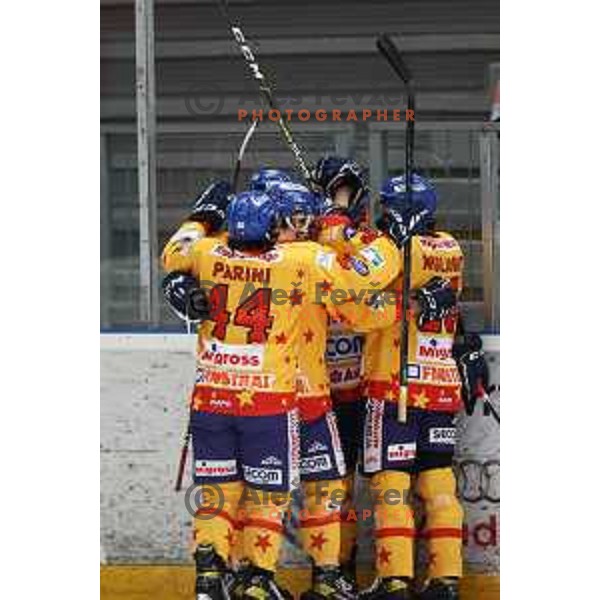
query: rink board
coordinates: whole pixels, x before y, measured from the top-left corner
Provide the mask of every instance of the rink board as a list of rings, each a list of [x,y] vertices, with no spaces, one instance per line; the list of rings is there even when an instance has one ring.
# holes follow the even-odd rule
[[[102,585],[113,594],[120,594],[135,585],[146,585],[141,574],[146,569],[150,581],[157,581],[157,588],[179,589],[187,579],[192,518],[185,509],[182,494],[176,494],[173,489],[181,438],[187,421],[187,402],[194,371],[194,336],[165,334],[101,335],[101,564],[106,565],[132,565],[115,567],[103,566]],[[486,586],[497,579],[499,571],[500,526],[499,469],[499,427],[479,404],[472,415],[461,414],[459,418],[456,462],[459,496],[465,510],[464,555],[466,572],[482,575]],[[287,527],[288,537],[283,549],[281,563],[296,581],[307,565],[306,558],[294,543],[295,529],[291,522]],[[499,337],[485,338],[493,383],[499,384]],[[371,522],[360,523],[361,563],[368,569],[370,564]],[[465,586],[479,586],[481,577],[467,578]],[[143,564],[173,565],[171,567],[136,567]],[[499,392],[491,399],[499,407]],[[174,588],[167,583],[172,579],[179,584]]]

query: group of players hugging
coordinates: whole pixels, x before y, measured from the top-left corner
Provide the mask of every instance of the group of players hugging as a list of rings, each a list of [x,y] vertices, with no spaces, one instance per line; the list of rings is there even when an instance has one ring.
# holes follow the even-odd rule
[[[365,171],[353,160],[328,155],[317,162],[309,188],[281,169],[262,169],[253,175],[247,190],[234,194],[227,182],[215,181],[200,194],[186,220],[167,243],[162,253],[164,297],[179,316],[197,326],[197,367],[190,414],[194,461],[192,472],[201,497],[194,521],[194,551],[197,600],[280,600],[292,595],[274,580],[292,493],[298,487],[303,506],[299,512],[299,543],[312,563],[312,584],[302,600],[402,600],[415,597],[424,600],[458,599],[458,581],[462,573],[462,513],[452,469],[456,415],[475,377],[468,351],[456,356],[457,300],[462,287],[463,255],[455,238],[435,229],[436,192],[430,181],[413,173],[409,193],[404,176],[389,177],[379,191],[381,213],[374,228],[365,221],[369,195]],[[352,495],[357,471],[366,477],[373,504],[375,582],[360,592],[355,581],[357,516]],[[407,359],[408,391],[405,410],[399,407],[400,384],[403,254],[410,243],[411,259]],[[417,589],[414,583],[415,538],[426,539],[429,557],[426,582]],[[425,525],[416,532],[410,493],[422,501]]]

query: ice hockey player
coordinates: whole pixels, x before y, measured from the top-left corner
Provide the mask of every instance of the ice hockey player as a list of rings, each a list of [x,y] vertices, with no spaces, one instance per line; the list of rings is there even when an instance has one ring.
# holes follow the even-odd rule
[[[400,329],[397,325],[367,334],[365,346],[365,394],[368,399],[364,438],[364,471],[369,475],[375,513],[376,569],[378,577],[371,588],[361,594],[364,600],[403,600],[409,597],[408,586],[414,574],[414,518],[406,497],[411,486],[411,474],[415,477],[415,491],[423,502],[426,520],[424,531],[419,533],[427,539],[429,559],[427,584],[418,597],[422,600],[453,600],[458,598],[458,579],[462,573],[462,509],[456,497],[456,484],[452,469],[455,429],[455,414],[461,403],[461,387],[459,374],[451,353],[457,320],[456,299],[462,287],[463,256],[457,241],[449,234],[435,231],[434,219],[424,219],[412,239],[411,306],[409,321],[407,422],[398,421]],[[385,182],[380,191],[384,225],[389,213],[425,208],[433,215],[437,202],[435,190],[427,180],[415,174],[412,180],[412,196],[409,204],[404,177],[393,177]],[[402,290],[402,276],[394,287]]]
[[[348,326],[343,320],[330,319],[326,354],[329,373],[332,400],[339,428],[347,470],[344,485],[346,497],[342,512],[340,559],[347,577],[354,577],[356,569],[357,533],[356,508],[354,504],[355,475],[359,452],[362,445],[364,406],[362,399],[362,350],[364,343],[364,335]],[[312,175],[315,183],[325,196],[325,214],[320,218],[318,241],[335,249],[343,263],[350,266],[350,261],[362,259],[356,249],[344,243],[344,232],[348,227],[354,232],[364,220],[368,193],[365,171],[352,159],[335,156],[327,156],[319,160]],[[373,235],[369,234],[367,239],[373,239]]]
[[[332,410],[327,370],[324,357],[328,322],[328,313],[323,304],[305,303],[301,320],[302,351],[298,358],[298,402],[300,418],[301,444],[300,474],[302,483],[303,501],[299,516],[299,530],[302,547],[311,560],[313,571],[311,590],[303,595],[303,600],[320,599],[353,600],[358,592],[354,582],[345,578],[340,570],[340,517],[344,491],[342,478],[347,474],[335,416]],[[282,224],[279,240],[283,243],[290,243],[297,251],[312,235],[319,202],[313,193],[303,186],[292,183],[280,183],[270,190],[280,209]]]
[[[248,598],[279,598],[281,594],[273,579],[281,543],[282,520],[299,466],[299,443],[296,398],[296,368],[302,342],[300,324],[303,303],[314,293],[320,303],[331,305],[336,291],[357,287],[358,274],[349,272],[338,264],[334,255],[313,244],[301,250],[285,244],[276,246],[279,218],[274,201],[262,192],[246,192],[235,197],[228,208],[228,240],[200,236],[194,241],[171,240],[163,253],[163,264],[169,273],[165,280],[165,294],[181,315],[202,321],[198,329],[198,362],[192,416],[195,482],[201,486],[203,500],[215,497],[210,486],[218,485],[219,507],[201,505],[194,520],[197,594],[203,598],[226,598],[225,575],[228,567],[235,526],[242,518],[238,510],[241,500],[244,506],[243,551],[252,571],[242,596]],[[210,287],[207,320],[201,286]]]

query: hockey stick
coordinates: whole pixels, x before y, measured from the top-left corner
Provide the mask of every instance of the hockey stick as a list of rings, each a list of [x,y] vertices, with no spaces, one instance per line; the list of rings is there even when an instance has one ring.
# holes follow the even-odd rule
[[[191,426],[193,397],[190,401],[190,408],[187,428],[184,434],[182,441],[175,486],[175,492],[181,491],[186,464],[189,451],[189,447],[192,437],[192,431]],[[248,144],[258,125],[258,120],[253,120],[246,132],[239,149],[232,174],[231,185],[233,193],[236,193],[239,181],[242,161]],[[187,323],[188,334],[192,333],[189,321]]]
[[[242,160],[247,146],[258,125],[259,121],[257,120],[253,120],[244,137],[239,149],[232,177],[232,182],[231,184],[234,195],[237,191],[241,169]]]
[[[388,34],[381,34],[377,40],[377,47],[403,82],[407,91],[408,101],[408,109],[412,111],[413,119],[407,121],[405,147],[405,170],[406,192],[409,206],[411,201],[412,191],[412,176],[414,168],[414,123],[415,99],[411,73],[402,59],[398,50]],[[408,238],[403,250],[402,308],[401,334],[400,347],[400,392],[398,406],[398,420],[402,423],[406,422],[407,414],[408,386],[408,337],[409,323],[408,319],[411,265],[411,251],[412,239]]]
[[[243,57],[244,58],[253,77],[257,81],[261,93],[268,107],[279,114],[279,118],[277,122],[284,139],[293,154],[298,167],[305,181],[310,185],[311,181],[310,171],[301,150],[293,137],[290,127],[283,119],[281,110],[276,106],[270,86],[266,78],[262,72],[252,51],[248,44],[240,26],[233,23],[229,13],[227,0],[218,0],[220,9],[226,21],[235,41],[238,46]]]

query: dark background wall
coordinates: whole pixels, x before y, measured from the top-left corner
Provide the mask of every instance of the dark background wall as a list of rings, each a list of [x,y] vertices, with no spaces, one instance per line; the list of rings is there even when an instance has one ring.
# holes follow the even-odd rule
[[[314,1],[231,0],[229,9],[239,18],[265,72],[272,81],[282,108],[333,109],[406,107],[397,79],[375,49],[375,36],[384,31],[394,35],[415,75],[417,98],[417,164],[437,183],[440,193],[440,223],[461,238],[469,266],[465,299],[476,307],[484,299],[481,248],[480,130],[490,110],[489,66],[499,62],[499,4],[496,0]],[[237,108],[260,108],[257,92],[214,1],[159,0],[155,3],[157,122],[158,245],[162,243],[187,210],[198,187],[214,176],[227,177],[245,128],[236,119]],[[133,1],[101,0],[101,139],[103,260],[102,265],[102,324],[106,327],[123,327],[137,324],[138,267],[137,176],[135,92],[135,18]],[[379,172],[376,178],[400,170],[403,163],[403,124],[392,124],[379,130],[366,123],[333,124],[312,122],[291,125],[312,161],[325,151],[346,151]],[[280,141],[275,125],[265,122],[251,143],[243,176],[261,164],[292,167],[291,155]],[[164,324],[170,320],[163,310]]]

